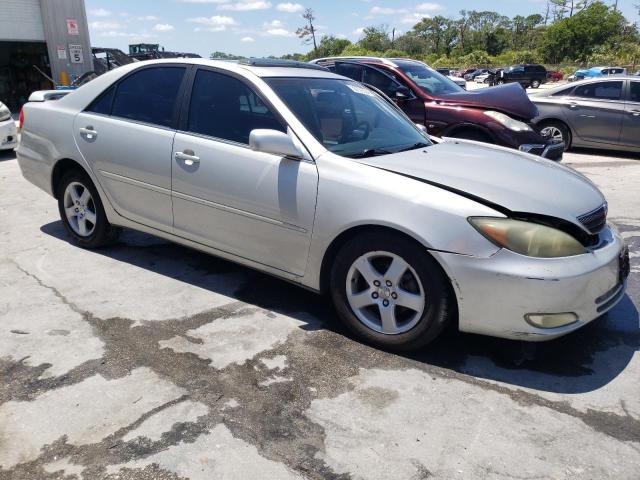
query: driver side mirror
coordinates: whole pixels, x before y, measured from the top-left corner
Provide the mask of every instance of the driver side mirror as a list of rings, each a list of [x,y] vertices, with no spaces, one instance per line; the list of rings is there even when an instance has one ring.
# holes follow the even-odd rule
[[[290,136],[280,131],[269,129],[255,129],[250,132],[249,141],[249,145],[252,150],[260,152],[267,153],[290,158],[299,159],[303,158],[303,154]]]
[[[395,92],[395,99],[400,100],[404,100],[408,99],[411,95],[411,91],[408,87],[404,86],[398,86],[398,87]]]

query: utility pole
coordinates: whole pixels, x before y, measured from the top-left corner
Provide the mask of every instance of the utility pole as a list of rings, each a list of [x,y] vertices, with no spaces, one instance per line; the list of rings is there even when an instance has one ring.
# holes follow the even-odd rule
[[[392,31],[391,48],[394,48],[395,36],[395,28],[393,28]]]

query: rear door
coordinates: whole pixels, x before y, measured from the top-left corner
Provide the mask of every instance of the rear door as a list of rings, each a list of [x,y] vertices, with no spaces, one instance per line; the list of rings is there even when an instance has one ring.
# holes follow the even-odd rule
[[[195,75],[188,102],[184,108],[179,130],[175,137],[171,166],[175,233],[214,248],[297,275],[303,275],[306,265],[315,211],[318,176],[315,162],[304,160],[296,160],[251,150],[248,145],[250,132],[254,129],[271,129],[287,132],[287,126],[268,103],[243,79],[213,69],[199,68]]]
[[[630,80],[628,83],[628,93],[623,122],[622,132],[620,142],[622,145],[640,148],[640,79],[638,80]]]
[[[620,138],[625,108],[625,101],[623,95],[624,80],[617,81],[607,81],[588,83],[576,86],[565,105],[566,117],[576,135],[585,141],[601,143],[616,144]]]
[[[133,71],[103,93],[84,111],[76,116],[74,132],[76,142],[82,154],[91,167],[113,206],[119,214],[131,220],[170,232],[173,224],[171,196],[171,155],[177,117],[177,102],[186,70],[184,66],[163,65],[146,67]]]

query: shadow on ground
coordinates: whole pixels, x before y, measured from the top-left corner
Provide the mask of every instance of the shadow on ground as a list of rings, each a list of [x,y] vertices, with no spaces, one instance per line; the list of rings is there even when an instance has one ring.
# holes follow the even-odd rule
[[[5,161],[11,160],[15,160],[16,158],[15,151],[13,150],[0,150],[0,162]]]
[[[625,369],[640,345],[640,330],[638,326],[638,310],[628,295],[611,312],[578,331],[556,340],[536,344],[462,333],[451,328],[425,350],[405,355],[408,369],[414,361],[517,386],[558,393],[581,393],[595,390],[612,381]],[[322,328],[350,337],[340,323],[328,299],[289,283],[218,258],[138,232],[126,231],[115,246],[95,251],[96,253],[200,287],[228,295],[228,291],[220,291],[209,283],[205,285],[195,279],[204,277],[176,275],[167,260],[183,263],[196,270],[205,271],[207,275],[237,273],[242,280],[231,296],[241,301],[298,318],[312,329],[317,328],[316,322],[307,322],[309,314],[320,321]],[[70,241],[61,222],[57,221],[41,227],[41,231],[62,241]],[[356,343],[349,342],[350,348],[365,348]]]

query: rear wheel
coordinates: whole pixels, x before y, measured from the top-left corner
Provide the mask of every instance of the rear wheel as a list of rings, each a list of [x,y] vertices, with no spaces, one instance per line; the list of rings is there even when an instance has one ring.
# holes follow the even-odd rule
[[[567,126],[563,123],[559,121],[548,121],[540,124],[540,135],[546,138],[550,138],[555,140],[564,142],[564,151],[566,151],[570,148],[571,144],[571,134]]]
[[[535,89],[539,88],[539,87],[541,84],[542,83],[538,80],[533,80],[531,84],[531,87]]]
[[[499,79],[496,83],[498,84],[496,85],[501,85],[505,84],[505,81],[503,79]]]
[[[119,235],[120,228],[112,226],[108,221],[98,193],[91,180],[86,173],[78,170],[72,170],[63,176],[57,188],[59,212],[65,228],[76,244],[84,248],[98,248],[109,244],[115,241]]]
[[[448,280],[436,262],[423,247],[402,236],[384,232],[360,235],[347,242],[337,255],[331,273],[331,295],[338,313],[349,329],[365,342],[388,349],[401,350],[412,350],[425,346],[441,332],[449,319],[451,307]]]

